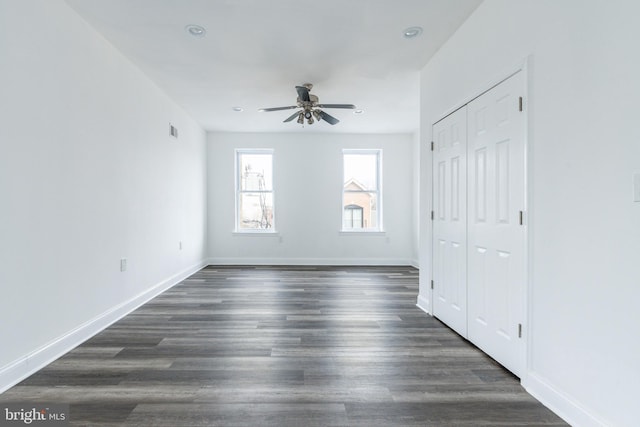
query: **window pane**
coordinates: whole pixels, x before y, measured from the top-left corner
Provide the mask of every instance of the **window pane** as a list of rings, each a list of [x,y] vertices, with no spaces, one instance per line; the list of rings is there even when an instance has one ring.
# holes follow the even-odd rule
[[[344,207],[343,220],[343,229],[359,229],[363,228],[363,208],[359,206],[355,205],[348,205]]]
[[[269,191],[273,189],[272,172],[272,154],[240,154],[240,159],[239,163],[240,185],[241,190],[248,191],[256,190],[263,191]]]
[[[238,225],[239,229],[271,229],[273,226],[273,193],[241,193],[239,201],[239,216]]]
[[[378,218],[377,194],[372,192],[350,193],[343,193],[343,229],[378,229],[377,217]]]
[[[377,165],[378,163],[376,154],[344,154],[344,189],[357,191],[368,190],[377,190]]]

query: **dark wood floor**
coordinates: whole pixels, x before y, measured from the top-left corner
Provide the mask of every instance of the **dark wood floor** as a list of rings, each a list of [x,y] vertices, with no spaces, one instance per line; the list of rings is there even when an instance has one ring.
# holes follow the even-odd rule
[[[0,402],[26,401],[70,404],[71,425],[204,426],[534,426],[566,424],[523,390],[517,379],[456,334],[415,307],[418,273],[411,267],[254,267],[207,267],[0,396]]]

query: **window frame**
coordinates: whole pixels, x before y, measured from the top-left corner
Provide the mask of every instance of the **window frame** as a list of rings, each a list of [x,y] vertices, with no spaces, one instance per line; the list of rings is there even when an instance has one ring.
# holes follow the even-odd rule
[[[342,149],[342,172],[341,208],[341,226],[340,231],[343,233],[384,233],[383,220],[383,205],[382,194],[383,178],[382,169],[383,165],[382,161],[383,149]],[[344,185],[345,155],[376,155],[376,186],[375,190],[346,190]],[[344,202],[346,193],[375,194],[376,206],[376,227],[364,228],[364,215],[363,218],[363,228],[345,228],[345,207]]]
[[[235,165],[234,169],[235,181],[235,217],[234,222],[235,224],[234,233],[245,234],[277,234],[276,225],[275,188],[274,149],[266,148],[246,148],[242,149],[235,149],[234,152],[235,159],[234,160]],[[272,221],[271,228],[266,228],[262,229],[258,228],[254,229],[250,228],[240,228],[240,202],[242,195],[248,193],[252,194],[259,193],[270,194],[272,199]],[[271,190],[242,190],[241,163],[241,159],[242,155],[271,155]]]

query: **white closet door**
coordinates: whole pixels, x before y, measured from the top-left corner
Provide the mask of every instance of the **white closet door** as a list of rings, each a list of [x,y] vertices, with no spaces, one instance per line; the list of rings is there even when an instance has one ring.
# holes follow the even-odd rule
[[[522,94],[523,82],[521,71],[468,104],[468,172],[469,176],[468,223],[468,334],[471,341],[515,374],[521,376],[524,371],[524,340],[519,337],[519,325],[523,323],[523,295],[525,287],[525,227],[520,223],[525,206],[525,159],[524,150],[525,116],[520,110],[519,98]]]
[[[465,106],[433,125],[434,148],[433,157],[433,202],[434,210],[433,233],[433,278],[434,282],[433,307],[433,314],[465,338],[467,334],[467,202],[467,110]]]

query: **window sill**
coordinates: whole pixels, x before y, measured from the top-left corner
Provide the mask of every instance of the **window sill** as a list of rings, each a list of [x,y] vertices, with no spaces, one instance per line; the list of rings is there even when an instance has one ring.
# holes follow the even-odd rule
[[[280,232],[274,230],[272,231],[232,231],[232,235],[235,236],[239,236],[260,237],[276,237],[280,236]]]
[[[378,230],[370,231],[365,231],[367,230],[359,231],[346,230],[342,230],[338,232],[340,235],[349,236],[357,235],[376,236],[385,236],[387,232]]]

